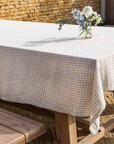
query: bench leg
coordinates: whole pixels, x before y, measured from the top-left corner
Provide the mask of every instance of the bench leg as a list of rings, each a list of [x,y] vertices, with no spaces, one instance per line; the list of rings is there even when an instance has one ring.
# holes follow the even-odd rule
[[[77,136],[76,125],[76,121],[75,117],[67,114],[64,114],[56,112],[55,113],[56,129],[57,136],[57,140],[58,144],[77,144]]]

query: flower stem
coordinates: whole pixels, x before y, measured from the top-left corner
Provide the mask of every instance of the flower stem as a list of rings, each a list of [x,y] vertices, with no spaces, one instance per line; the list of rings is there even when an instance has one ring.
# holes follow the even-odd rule
[[[87,27],[86,25],[85,33],[85,37],[87,40]]]
[[[85,36],[87,40],[87,31],[86,29]]]
[[[84,29],[80,34],[79,36],[81,36],[85,31]]]
[[[92,35],[89,30],[87,30],[90,35]]]

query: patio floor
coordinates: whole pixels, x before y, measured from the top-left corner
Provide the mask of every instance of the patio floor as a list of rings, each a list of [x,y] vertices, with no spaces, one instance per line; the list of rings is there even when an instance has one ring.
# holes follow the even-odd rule
[[[57,144],[56,136],[55,121],[53,120],[40,115],[38,115],[34,113],[24,110],[21,109],[7,104],[5,104],[1,102],[0,103],[0,107],[1,107],[8,110],[24,116],[43,123],[46,125],[47,130],[46,134],[45,134],[42,136],[36,139],[31,142],[27,143],[30,144]],[[114,117],[114,97],[113,92],[104,92],[105,96],[106,104],[107,104],[106,108],[101,117],[101,124],[105,123],[106,122],[113,117]],[[97,142],[96,144],[114,144],[114,130],[113,130],[110,132]],[[87,135],[88,135],[88,133],[79,128],[78,129],[78,141],[82,139]]]

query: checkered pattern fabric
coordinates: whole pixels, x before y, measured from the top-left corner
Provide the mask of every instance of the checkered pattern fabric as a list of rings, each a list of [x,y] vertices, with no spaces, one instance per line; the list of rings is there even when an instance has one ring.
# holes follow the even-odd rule
[[[99,117],[105,107],[104,94],[103,96],[102,83],[100,73],[99,63],[95,60],[83,58],[67,56],[38,52],[26,50],[17,49],[2,47],[0,47],[0,98],[4,100],[15,102],[32,104],[33,105],[44,108],[64,113],[70,114],[74,116],[84,117],[85,116],[91,116],[90,126],[90,131],[95,135],[99,128]],[[100,64],[101,62],[104,69],[104,60],[100,60]],[[101,67],[101,73],[103,72]]]

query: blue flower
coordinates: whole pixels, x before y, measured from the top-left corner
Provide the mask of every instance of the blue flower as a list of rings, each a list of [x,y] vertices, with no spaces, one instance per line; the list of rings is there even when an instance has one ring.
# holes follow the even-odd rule
[[[82,21],[84,20],[84,17],[82,15],[78,18]]]
[[[86,24],[84,20],[82,23],[82,26],[84,26],[84,28]]]
[[[75,14],[76,10],[77,12],[76,8],[69,13],[74,14]]]
[[[77,19],[76,23],[79,25],[80,23]]]
[[[78,8],[77,15],[80,15],[80,10]]]
[[[78,16],[74,15],[73,14],[73,18],[76,20],[77,19],[78,21]]]

